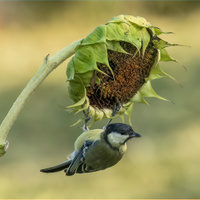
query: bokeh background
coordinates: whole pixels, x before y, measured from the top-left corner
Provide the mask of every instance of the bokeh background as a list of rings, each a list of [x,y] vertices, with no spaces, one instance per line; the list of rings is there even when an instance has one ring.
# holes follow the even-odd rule
[[[154,25],[165,31],[171,31],[176,34],[161,36],[172,43],[186,44],[192,47],[171,47],[167,50],[186,67],[187,71],[180,65],[176,63],[162,63],[163,69],[176,78],[182,86],[167,78],[153,81],[153,85],[157,93],[175,103],[170,103],[154,99],[147,99],[151,106],[139,104],[135,105],[132,116],[132,121],[135,131],[139,132],[143,137],[128,143],[128,151],[120,163],[112,168],[100,172],[66,177],[62,172],[55,174],[41,174],[39,170],[63,161],[73,148],[73,143],[80,133],[82,124],[71,127],[82,114],[76,116],[65,111],[65,107],[72,103],[67,94],[66,72],[67,60],[48,77],[28,102],[12,128],[8,138],[10,146],[5,156],[0,159],[0,198],[109,198],[200,198],[200,77],[200,57],[199,53],[200,41],[200,28],[199,24],[200,14],[200,2],[196,1],[97,1],[89,1],[27,2],[23,1],[13,2],[2,1],[0,5],[0,121],[2,121],[14,101],[41,64],[44,57],[48,54],[52,55],[74,41],[85,37],[99,25],[105,23],[114,16],[125,14],[144,17]],[[94,128],[105,126],[106,120],[95,124]],[[121,122],[119,118],[114,122]]]

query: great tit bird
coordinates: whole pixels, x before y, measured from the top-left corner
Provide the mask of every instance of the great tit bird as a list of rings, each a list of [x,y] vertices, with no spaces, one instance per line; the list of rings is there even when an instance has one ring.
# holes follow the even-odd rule
[[[70,155],[71,157],[66,161],[62,163],[55,166],[39,170],[42,172],[47,173],[59,172],[58,171],[64,170],[67,176],[75,175],[73,174],[78,173],[86,173],[93,172],[106,169],[114,165],[119,162],[123,155],[126,151],[127,147],[126,142],[130,139],[134,137],[141,137],[141,135],[133,131],[133,130],[129,125],[121,123],[115,123],[107,125],[105,129],[99,129],[89,130],[84,132],[79,136],[75,142],[75,148],[74,152]]]

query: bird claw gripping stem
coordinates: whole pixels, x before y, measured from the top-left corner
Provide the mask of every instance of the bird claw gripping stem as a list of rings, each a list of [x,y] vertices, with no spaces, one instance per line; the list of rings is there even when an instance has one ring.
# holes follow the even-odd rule
[[[122,105],[120,104],[122,103],[116,103],[114,106],[112,113],[112,115],[110,116],[114,117],[115,117],[115,116],[119,111],[120,110]],[[113,118],[109,119],[109,120],[105,126],[102,128],[105,130],[107,126],[111,123],[112,119]]]
[[[88,125],[87,125],[90,120],[92,117],[93,116],[89,116],[89,108],[88,106],[87,113],[84,109],[83,112],[85,116],[85,123],[82,129],[83,129],[84,132],[89,130]]]

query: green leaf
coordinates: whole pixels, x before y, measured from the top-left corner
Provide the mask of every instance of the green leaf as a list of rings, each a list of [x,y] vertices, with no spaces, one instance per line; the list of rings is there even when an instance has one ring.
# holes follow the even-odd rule
[[[71,127],[75,126],[80,123],[80,122],[84,120],[84,118],[79,119],[78,121],[71,125]]]
[[[153,35],[157,35],[166,34],[173,34],[173,32],[164,32],[159,28],[151,25],[147,27],[150,28],[153,33]]]
[[[142,31],[141,33],[142,28],[138,26],[134,26],[132,24],[130,27],[130,37],[129,37],[130,39],[126,41],[132,44],[136,47],[138,51],[141,49],[143,37]]]
[[[86,94],[85,88],[81,79],[78,75],[75,75],[73,80],[70,80],[68,86],[68,94],[71,99],[73,99],[74,102],[78,102],[80,99],[85,98]]]
[[[143,56],[145,52],[148,45],[150,41],[150,35],[146,28],[142,28],[141,32],[142,36],[142,50]]]
[[[149,22],[147,22],[145,18],[139,16],[135,17],[130,15],[125,15],[124,18],[130,22],[137,25],[138,26],[143,27],[147,27],[151,25]]]
[[[109,40],[120,41],[124,41],[127,36],[126,36],[129,32],[129,25],[125,23],[121,23],[117,24],[113,23],[110,23],[106,25],[107,34],[106,36],[107,38],[105,39]]]
[[[141,29],[141,27],[133,25],[134,24],[120,23],[115,24],[113,23],[109,23],[107,26],[107,41],[124,41],[133,44],[138,50],[139,51],[141,47],[142,34],[140,33]]]
[[[140,89],[132,98],[130,101],[134,103],[134,102],[137,103],[143,103],[148,104],[145,100],[141,92],[140,93]]]
[[[81,79],[83,83],[84,86],[86,87],[90,87],[91,85],[91,81],[94,71],[87,71],[89,72],[81,73],[82,74],[77,73],[77,74]],[[95,79],[94,83],[98,83],[97,82],[99,83],[98,77],[95,77]]]
[[[158,38],[154,40],[152,40],[155,47],[156,47],[160,49],[161,49],[172,46],[185,46],[187,45],[174,44],[168,43],[168,42],[163,40],[159,38]]]
[[[79,105],[81,106],[77,106],[76,113],[75,114],[79,113],[80,111],[87,110],[89,106],[89,100],[87,96],[86,95],[84,103],[82,104]],[[80,103],[81,103],[81,102],[80,101]]]
[[[71,108],[80,107],[85,103],[86,98],[84,97],[81,99],[76,103],[67,107],[67,108]]]
[[[169,100],[166,100],[166,99],[162,97],[157,94],[156,93],[153,89],[151,85],[151,83],[149,79],[142,87],[140,90],[141,93],[143,97],[153,97],[167,101]]]
[[[141,47],[141,36],[137,34],[141,34],[138,32],[142,29],[141,28],[133,26],[130,25],[126,23],[122,23],[118,24],[111,23],[107,25],[107,41],[124,41],[132,44],[139,50]]]
[[[162,71],[159,66],[156,67],[151,69],[151,72],[148,78],[147,79],[147,80],[151,80],[158,79],[162,78],[164,74],[163,75]]]
[[[173,32],[163,32],[160,28],[156,27],[154,27],[155,33],[156,35],[167,34],[173,34]]]
[[[119,42],[120,41],[109,41],[108,39],[107,44],[107,49],[114,51],[116,51],[121,53],[130,54],[124,50],[121,46]]]
[[[77,51],[73,59],[74,69],[75,69],[75,73],[84,73],[91,70],[98,70],[94,55],[94,51],[93,53],[91,46],[83,46]]]
[[[160,50],[161,54],[161,58],[160,61],[169,62],[170,61],[175,62],[179,64],[187,71],[186,67],[177,60],[171,57],[168,52],[164,49],[162,49]],[[167,76],[168,76],[174,80],[179,84],[181,83],[177,82],[177,80],[172,77],[171,76],[167,74]]]
[[[159,35],[163,33],[161,29],[157,27],[153,27],[155,31],[155,34],[158,35]]]
[[[162,49],[160,50],[161,56],[160,61],[165,61],[166,62],[170,61],[177,62],[176,60],[172,58],[166,50],[167,49]]]
[[[101,25],[99,26],[84,39],[83,40],[81,44],[82,45],[87,45],[99,43],[106,43],[106,25]]]
[[[167,73],[162,70],[159,65],[158,65],[155,72],[156,73],[157,73],[159,77],[160,74],[161,77],[165,76],[170,78],[180,85],[181,85],[176,79]]]
[[[68,79],[69,80],[70,80],[74,79],[75,71],[73,61],[73,57],[69,62],[67,67],[66,72]]]
[[[133,108],[133,104],[134,105],[132,102],[126,110],[125,113],[128,117],[129,121],[129,124],[132,125],[131,120],[131,116]]]
[[[127,23],[127,21],[125,19],[125,15],[121,15],[117,16],[108,21],[107,25],[109,23],[123,23],[121,22]]]
[[[169,46],[169,43],[159,38],[160,39],[153,40],[153,42],[154,46],[160,49],[161,49],[165,48]]]
[[[107,75],[107,74],[102,71],[97,67],[97,63],[98,61],[102,63],[107,63],[109,69],[111,70],[110,65],[109,67],[108,61],[105,60],[105,54],[107,57],[107,51],[102,54],[103,50],[101,47],[106,46],[104,45],[96,44],[96,45],[92,45],[88,46],[88,45],[80,47],[73,60],[75,72],[77,74],[85,73],[89,71],[93,71],[95,70]],[[102,55],[102,60],[100,60],[101,58]],[[94,50],[93,47],[93,46],[94,46]]]
[[[106,65],[109,69],[113,75],[114,76],[112,68],[110,66],[108,61],[107,48],[105,44],[93,44],[95,45],[91,45],[92,49],[92,50],[94,53],[96,63],[101,63]]]

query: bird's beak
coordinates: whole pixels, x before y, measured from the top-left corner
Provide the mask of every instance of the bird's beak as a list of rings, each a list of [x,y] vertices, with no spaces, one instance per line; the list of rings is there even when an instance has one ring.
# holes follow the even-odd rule
[[[141,135],[137,133],[133,132],[129,137],[129,139],[133,138],[134,137],[141,137]]]
[[[130,139],[136,137],[141,137],[141,135],[137,133],[136,134],[133,130],[132,134],[130,134],[128,138],[127,138],[125,142],[126,142]]]

